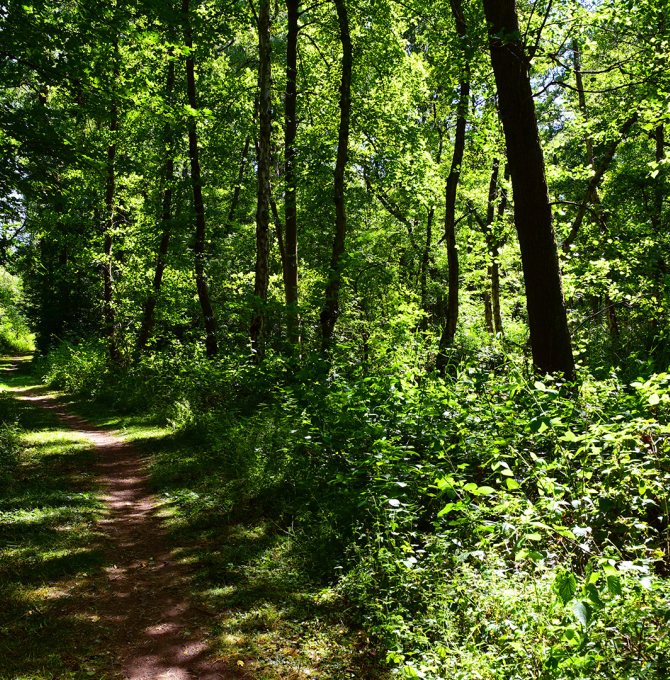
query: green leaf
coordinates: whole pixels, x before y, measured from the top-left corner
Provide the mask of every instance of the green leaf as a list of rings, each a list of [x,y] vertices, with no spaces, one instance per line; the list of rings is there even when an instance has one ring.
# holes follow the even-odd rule
[[[573,598],[577,588],[577,582],[573,573],[564,571],[558,574],[554,582],[554,588],[559,598],[565,606]]]
[[[545,386],[542,382],[537,381],[534,383],[534,387],[539,391],[546,391],[546,387]]]
[[[648,401],[650,405],[654,406],[658,404],[660,400],[660,398],[658,394],[657,393],[653,393],[648,397]]]
[[[447,514],[454,508],[456,504],[454,503],[447,503],[442,510],[438,512],[437,516],[440,517]]]
[[[490,495],[496,493],[495,489],[489,486],[481,486],[476,489],[476,493],[479,495]]]
[[[592,611],[591,607],[588,603],[583,601],[579,601],[574,604],[572,610],[576,617],[585,628],[589,625],[591,619],[591,615]]]
[[[622,590],[621,581],[619,576],[609,575],[607,578],[607,587],[610,593],[618,596],[622,596]]]
[[[609,564],[604,564],[603,566],[603,570],[605,574],[607,577],[612,576],[618,576],[618,572],[615,567]]]
[[[521,488],[520,487],[520,485],[516,480],[509,478],[506,481],[507,486],[509,490],[513,490]]]

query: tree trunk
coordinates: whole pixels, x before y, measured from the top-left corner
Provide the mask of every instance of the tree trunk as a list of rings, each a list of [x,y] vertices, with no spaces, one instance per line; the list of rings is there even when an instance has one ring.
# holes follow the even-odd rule
[[[487,206],[487,210],[484,234],[487,246],[489,261],[487,268],[487,272],[489,281],[484,295],[485,315],[485,323],[487,330],[490,334],[494,334],[493,312],[491,299],[492,294],[494,271],[494,266],[497,271],[496,254],[496,245],[493,230],[493,225],[495,214],[495,202],[497,198],[497,182],[499,167],[499,160],[494,158],[489,186]]]
[[[295,142],[297,131],[296,103],[297,99],[297,66],[298,24],[300,0],[286,0],[288,17],[285,115],[285,241],[284,280],[287,311],[287,332],[290,344],[295,345],[299,343],[298,291],[298,253],[297,230],[297,185],[294,166],[296,153]]]
[[[138,343],[139,351],[143,352],[153,332],[155,317],[155,310],[160,292],[166,261],[171,234],[172,220],[171,212],[172,208],[172,185],[174,172],[173,143],[173,135],[170,123],[166,123],[164,130],[164,137],[168,147],[168,155],[163,172],[165,187],[163,198],[163,214],[162,218],[163,228],[156,264],[153,286],[145,305],[144,316]],[[171,47],[168,52],[168,69],[166,85],[167,97],[170,101],[174,86],[175,76],[174,72],[173,51]]]
[[[492,64],[497,87],[500,112],[506,140],[508,159],[514,195],[514,212],[523,265],[533,362],[541,373],[561,373],[570,380],[574,377],[575,369],[560,276],[559,263],[543,157],[528,70],[529,64],[521,39],[514,0],[483,0],[486,18],[489,25],[489,42]]]
[[[424,331],[428,328],[428,277],[432,244],[432,228],[435,212],[435,206],[431,206],[427,217],[426,230],[426,239],[423,254],[420,278],[422,310],[424,314],[419,325],[420,329]],[[436,164],[438,168],[441,162],[443,145],[443,134],[438,126],[437,119],[437,115],[435,112],[435,123],[438,131],[439,141],[436,159]]]
[[[205,261],[206,227],[199,156],[196,118],[192,117],[188,128],[190,164],[196,226],[194,247],[196,288],[204,318],[206,334],[206,354],[209,358],[216,356],[218,349],[216,334],[216,323],[205,277]],[[187,91],[189,107],[197,110],[196,97],[192,35],[189,19],[189,0],[182,0],[182,11],[185,33],[185,43],[189,50],[186,60]]]
[[[322,335],[322,352],[327,354],[330,349],[333,331],[339,315],[339,297],[342,261],[345,250],[345,243],[347,224],[345,196],[345,172],[348,156],[349,129],[350,125],[352,63],[353,61],[352,46],[349,31],[348,15],[344,0],[334,0],[337,13],[343,54],[342,59],[342,71],[340,91],[340,115],[337,156],[334,177],[334,198],[336,213],[335,236],[331,261],[325,293],[325,305],[320,316]]]
[[[507,199],[506,190],[501,191],[496,220],[494,226],[494,254],[491,263],[491,271],[490,275],[491,285],[492,307],[494,326],[496,334],[504,334],[502,322],[500,302],[500,291],[499,260],[500,250],[505,241],[504,235],[500,233],[503,228],[503,219],[506,207]],[[508,169],[506,164],[504,173],[506,180],[508,177]]]
[[[498,258],[500,248],[503,242],[500,233],[500,228],[506,205],[506,196],[504,191],[502,192],[496,216],[495,202],[498,197],[499,160],[495,158],[493,162],[488,195],[486,222],[483,228],[490,260],[487,269],[490,287],[490,297],[485,302],[485,314],[487,329],[493,334],[503,333],[500,302],[499,263]],[[491,323],[489,324],[489,313],[491,318]]]
[[[447,248],[448,272],[448,296],[445,326],[440,341],[440,349],[437,356],[436,367],[441,373],[447,364],[445,351],[453,342],[457,326],[459,307],[459,262],[456,241],[456,221],[455,217],[457,188],[460,176],[465,144],[465,137],[470,86],[470,68],[467,56],[463,54],[464,64],[461,78],[453,156],[450,173],[447,179],[445,197],[445,240]],[[463,51],[467,37],[467,31],[460,0],[450,0],[450,5]]]
[[[255,283],[254,289],[255,301],[250,330],[252,349],[258,361],[262,360],[263,352],[261,337],[265,320],[265,306],[267,299],[269,279],[270,178],[271,160],[271,53],[270,30],[270,7],[269,0],[260,0],[258,20],[259,52],[259,73],[258,77],[259,97],[259,134],[257,168],[258,185],[257,190]]]
[[[426,238],[421,267],[420,282],[421,306],[423,313],[419,326],[420,330],[426,330],[428,322],[428,314],[427,310],[428,304],[428,273],[430,261],[430,254],[432,246],[432,225],[434,217],[435,208],[431,207],[428,213],[426,225]]]

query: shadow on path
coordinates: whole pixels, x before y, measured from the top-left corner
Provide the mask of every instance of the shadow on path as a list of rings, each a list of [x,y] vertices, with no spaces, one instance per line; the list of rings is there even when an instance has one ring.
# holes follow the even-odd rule
[[[130,680],[168,679],[175,680],[221,680],[250,677],[240,669],[229,666],[224,660],[213,659],[207,635],[209,617],[213,615],[188,600],[192,571],[188,565],[178,561],[169,548],[161,514],[161,503],[149,491],[148,462],[135,447],[67,412],[39,389],[19,389],[14,392],[20,398],[51,411],[65,424],[87,438],[95,445],[98,456],[94,471],[107,509],[106,516],[99,526],[104,542],[106,582],[102,583],[96,595],[74,605],[82,610],[72,612],[106,624],[112,635],[122,676]]]

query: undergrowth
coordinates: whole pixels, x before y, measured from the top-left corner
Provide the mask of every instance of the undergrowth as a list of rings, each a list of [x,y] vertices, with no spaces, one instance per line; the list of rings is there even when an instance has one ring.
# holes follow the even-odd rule
[[[292,536],[292,551],[299,556],[305,573],[337,587],[400,677],[441,678],[658,678],[667,675],[669,590],[666,578],[670,548],[668,497],[670,452],[667,444],[670,380],[666,373],[649,373],[626,384],[613,369],[595,378],[583,370],[577,385],[529,377],[517,362],[496,349],[453,361],[450,377],[426,376],[421,362],[389,361],[383,369],[348,365],[342,354],[329,366],[319,362],[299,368],[269,355],[261,368],[233,355],[215,363],[185,352],[147,357],[127,370],[100,369],[106,363],[100,346],[65,347],[42,362],[43,379],[62,386],[74,386],[125,409],[153,408],[178,435],[190,441],[193,458],[165,460],[154,469],[154,480],[186,514],[230,519],[254,511]]]
[[[0,388],[0,536],[0,678],[10,680],[45,680],[56,677],[71,680],[105,676],[100,670],[107,664],[107,657],[101,650],[101,639],[106,636],[106,625],[89,618],[69,614],[69,606],[86,604],[92,588],[91,579],[100,569],[102,558],[98,535],[93,527],[101,513],[101,506],[91,482],[93,454],[89,442],[58,423],[56,416],[39,406],[12,398],[9,391]],[[9,361],[2,361],[3,381],[19,388],[25,381],[25,376],[11,369]]]

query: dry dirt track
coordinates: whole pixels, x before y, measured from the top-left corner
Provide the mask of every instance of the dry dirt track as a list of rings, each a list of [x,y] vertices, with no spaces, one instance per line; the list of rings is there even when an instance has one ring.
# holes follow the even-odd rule
[[[159,512],[161,502],[149,491],[147,461],[133,445],[64,411],[54,400],[27,390],[20,397],[54,412],[62,422],[90,440],[98,453],[95,474],[107,511],[99,527],[104,537],[106,559],[106,576],[96,589],[96,595],[87,601],[86,611],[76,611],[69,614],[91,617],[107,624],[114,661],[107,676],[132,680],[223,680],[249,677],[243,669],[229,666],[225,661],[213,659],[207,639],[207,630],[212,614],[189,600],[189,567],[173,559]]]

